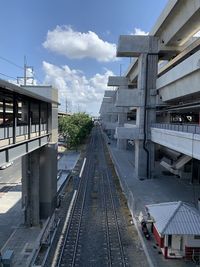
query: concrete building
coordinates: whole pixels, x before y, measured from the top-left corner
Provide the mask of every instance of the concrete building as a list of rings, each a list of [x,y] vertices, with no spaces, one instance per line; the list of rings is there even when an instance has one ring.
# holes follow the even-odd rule
[[[58,91],[50,86],[22,86],[20,87],[2,80],[0,80],[0,161],[2,165],[12,161],[22,156],[22,199],[24,214],[24,221],[27,226],[32,226],[39,225],[41,220],[50,216],[55,209],[57,188],[57,136],[58,104]]]
[[[120,36],[117,51],[117,57],[129,57],[134,58],[127,71],[123,77],[110,77],[107,85],[116,87],[108,101],[117,109],[122,109],[118,113],[118,125],[116,126],[114,136],[117,140],[117,144],[118,148],[126,149],[129,143],[134,143],[133,150],[136,176],[140,179],[154,177],[155,173],[155,161],[159,161],[162,166],[169,172],[182,178],[187,178],[194,182],[200,182],[200,125],[200,37],[193,37],[200,29],[200,2],[187,0],[170,0],[168,3],[148,36],[144,36],[124,35]],[[108,105],[104,97],[100,112],[102,123],[109,130],[111,120],[108,119],[110,113],[107,109]]]

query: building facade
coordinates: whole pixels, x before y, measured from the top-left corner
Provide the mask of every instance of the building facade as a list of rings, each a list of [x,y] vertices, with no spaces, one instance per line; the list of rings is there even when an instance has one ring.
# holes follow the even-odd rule
[[[169,172],[180,177],[189,179],[193,182],[200,182],[200,103],[200,38],[194,36],[200,29],[200,1],[176,0],[168,1],[168,3],[148,36],[122,35],[119,39],[117,50],[117,57],[129,57],[134,58],[124,76],[117,77],[109,77],[108,86],[114,87],[114,90],[106,91],[100,111],[103,126],[106,130],[112,128],[112,137],[116,139],[116,144],[119,149],[128,149],[132,143],[132,149],[135,156],[134,161],[136,175],[139,179],[148,178],[152,178],[155,174],[156,162],[158,162]]]
[[[50,86],[17,86],[6,81],[0,80],[0,164],[4,165],[18,158],[22,157],[22,204],[24,212],[24,221],[27,226],[32,226],[39,225],[41,220],[50,217],[56,206],[57,182],[57,147],[58,95],[58,91]]]

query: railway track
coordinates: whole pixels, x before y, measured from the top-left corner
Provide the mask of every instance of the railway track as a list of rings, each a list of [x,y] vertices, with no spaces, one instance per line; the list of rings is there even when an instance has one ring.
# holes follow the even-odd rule
[[[105,150],[100,130],[96,127],[93,131],[86,155],[87,159],[83,173],[79,183],[77,193],[66,230],[64,239],[57,264],[58,267],[89,266],[128,266],[128,260],[125,254],[122,237],[120,231],[120,226],[119,205],[117,201],[117,196],[115,188],[111,178],[111,172],[105,158]]]

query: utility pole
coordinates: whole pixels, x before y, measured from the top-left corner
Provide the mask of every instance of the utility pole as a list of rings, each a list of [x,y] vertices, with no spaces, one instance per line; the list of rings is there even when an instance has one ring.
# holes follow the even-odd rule
[[[24,86],[26,86],[27,74],[26,76],[27,72],[26,74],[27,69],[26,56],[24,56]]]
[[[32,66],[28,66],[27,63],[26,56],[24,56],[24,76],[22,77],[17,77],[17,83],[20,84],[20,80],[23,80],[23,85],[26,86],[27,84],[27,80],[31,80],[30,79],[32,80],[31,84],[34,84],[34,78],[32,74],[33,74],[33,72],[34,68]],[[27,74],[28,70],[30,72],[32,76],[28,75]]]

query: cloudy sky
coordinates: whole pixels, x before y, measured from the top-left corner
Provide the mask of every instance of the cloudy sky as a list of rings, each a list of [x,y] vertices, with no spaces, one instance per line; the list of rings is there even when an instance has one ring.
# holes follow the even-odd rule
[[[58,88],[59,92],[60,110],[66,111],[66,101],[68,111],[84,111],[92,115],[97,115],[98,113],[104,91],[106,87],[108,75],[116,75],[125,72],[130,62],[128,58],[124,59],[116,58],[116,48],[118,40],[120,34],[145,34],[150,31],[162,10],[166,4],[168,0],[103,0],[99,1],[95,0],[14,0],[1,0],[0,33],[1,38],[0,47],[0,78],[8,80],[13,80],[24,75],[23,74],[24,55],[29,66],[33,66],[34,70],[35,83],[40,84],[50,84]]]

